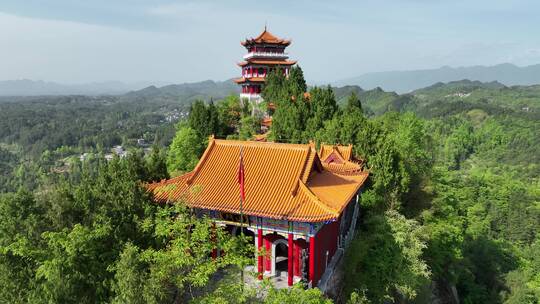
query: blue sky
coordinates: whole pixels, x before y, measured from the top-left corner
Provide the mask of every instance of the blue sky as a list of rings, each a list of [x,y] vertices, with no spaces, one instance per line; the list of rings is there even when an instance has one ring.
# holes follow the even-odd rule
[[[0,0],[0,80],[23,78],[71,83],[116,80],[127,82],[150,81],[176,83],[198,81],[207,79],[224,80],[239,75],[239,68],[235,65],[246,51],[238,43],[244,38],[258,35],[266,22],[270,31],[279,36],[294,40],[288,52],[303,68],[307,79],[312,82],[325,83],[356,76],[369,72],[434,68],[445,66],[491,65],[506,62],[522,65],[540,64],[540,0],[490,1],[459,0],[299,1],[230,1],[92,0]]]

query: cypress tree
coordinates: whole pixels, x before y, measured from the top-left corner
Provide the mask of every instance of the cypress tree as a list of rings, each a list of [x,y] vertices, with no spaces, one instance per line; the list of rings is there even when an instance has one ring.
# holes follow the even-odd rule
[[[361,102],[356,93],[356,92],[352,91],[350,95],[347,100],[346,110],[347,112],[355,110],[360,110],[362,113],[363,111]]]
[[[220,124],[219,115],[218,111],[212,99],[211,99],[209,104],[207,108],[207,115],[208,119],[207,123],[208,123],[206,136],[208,136],[212,134],[217,135],[221,135],[222,131],[221,133],[222,128]]]
[[[208,110],[206,106],[203,101],[197,99],[191,106],[188,122],[189,127],[195,131],[200,137],[204,138],[210,135],[208,128],[209,126],[209,115]]]
[[[303,94],[307,91],[307,86],[304,77],[302,69],[298,66],[294,67],[292,67],[289,72],[289,75],[287,79],[287,83],[288,91],[290,94],[290,96],[302,96],[303,98]]]

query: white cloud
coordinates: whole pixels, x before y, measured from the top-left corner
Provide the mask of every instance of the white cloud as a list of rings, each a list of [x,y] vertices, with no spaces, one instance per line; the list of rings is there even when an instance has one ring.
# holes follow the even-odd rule
[[[530,48],[523,46],[521,48],[514,50],[510,51],[508,55],[501,57],[501,61],[507,62],[511,62],[520,65],[525,65],[540,64],[540,48]]]
[[[182,82],[186,81],[212,78],[212,70],[205,65],[200,64],[200,46],[193,36],[187,35],[180,36],[169,33],[162,33],[126,30],[112,27],[98,26],[72,22],[35,19],[0,14],[0,28],[13,30],[0,30],[0,38],[4,46],[0,50],[0,79],[26,78],[65,82],[81,82],[114,79],[129,81],[149,80]]]
[[[247,2],[233,1],[222,2],[188,1],[159,4],[139,1],[137,6],[123,16],[119,4],[112,10],[94,3],[94,11],[111,13],[105,17],[97,13],[85,15],[83,19],[103,24],[115,24],[114,19],[132,30],[113,26],[21,17],[0,13],[0,67],[0,79],[27,78],[66,82],[79,82],[109,80],[136,81],[147,80],[181,82],[209,79],[221,80],[238,75],[240,69],[234,64],[241,60],[245,51],[238,43],[244,38],[257,35],[267,21],[270,30],[277,35],[294,39],[289,51],[292,58],[298,60],[309,80],[329,82],[375,71],[429,68],[450,65],[494,64],[506,61],[521,64],[539,62],[540,39],[527,32],[496,28],[504,22],[493,23],[493,16],[484,23],[467,21],[471,12],[460,10],[470,1],[460,1],[458,5],[443,5],[443,1],[426,4],[422,0],[396,1],[385,5],[377,1],[345,2],[339,6],[326,2],[299,2],[259,3],[255,6]],[[61,16],[67,20],[77,19],[71,10]],[[520,26],[532,28],[533,20],[525,19]],[[130,27],[139,16],[142,21],[136,26]],[[473,12],[479,14],[479,4]]]

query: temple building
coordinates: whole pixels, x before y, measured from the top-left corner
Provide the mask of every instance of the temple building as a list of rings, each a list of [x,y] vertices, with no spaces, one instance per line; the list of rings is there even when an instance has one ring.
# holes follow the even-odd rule
[[[290,45],[291,41],[279,38],[270,33],[265,27],[264,31],[255,38],[247,39],[241,43],[249,52],[243,56],[244,61],[238,63],[242,70],[242,76],[234,81],[241,86],[241,92],[240,96],[241,100],[247,99],[248,101],[258,103],[262,100],[261,95],[262,86],[268,73],[274,68],[279,69],[287,76],[290,68],[297,61],[288,60],[288,55],[285,51],[286,47]]]
[[[353,158],[352,146],[341,146],[323,145],[317,150],[314,144],[294,144],[248,141],[222,140],[210,138],[207,148],[193,171],[177,177],[147,185],[156,201],[163,203],[185,203],[200,215],[206,215],[232,233],[237,233],[242,224],[247,234],[252,236],[258,265],[254,265],[260,276],[286,278],[288,285],[301,281],[312,287],[322,285],[353,236],[359,211],[357,202],[363,185],[368,177],[368,171],[364,170],[362,162]],[[238,179],[240,154],[242,157],[244,201],[241,208]]]

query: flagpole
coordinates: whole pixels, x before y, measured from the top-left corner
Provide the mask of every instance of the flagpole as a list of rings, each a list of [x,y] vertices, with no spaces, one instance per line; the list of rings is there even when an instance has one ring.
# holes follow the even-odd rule
[[[240,212],[241,220],[240,218],[241,224],[241,233],[242,237],[244,235],[243,228],[243,202],[242,191],[244,191],[245,190],[241,189],[240,198]],[[241,145],[240,150],[240,154],[242,170],[242,186],[240,187],[244,187],[244,182],[245,182],[244,178],[244,174],[243,155],[243,148]]]
[[[243,151],[243,147],[241,146],[240,146],[240,155],[239,172],[240,190],[240,225],[241,239],[242,243],[244,241],[243,222],[243,209],[244,181],[245,183],[244,176]],[[244,290],[244,266],[242,262],[241,269],[241,287],[242,293]]]

